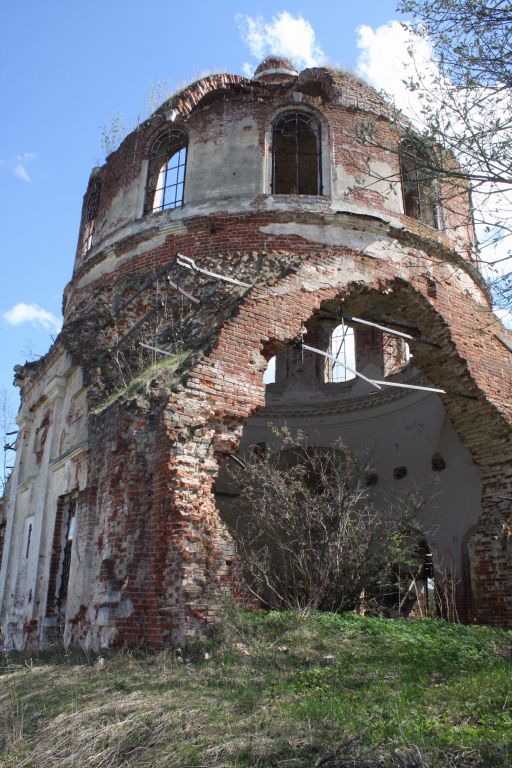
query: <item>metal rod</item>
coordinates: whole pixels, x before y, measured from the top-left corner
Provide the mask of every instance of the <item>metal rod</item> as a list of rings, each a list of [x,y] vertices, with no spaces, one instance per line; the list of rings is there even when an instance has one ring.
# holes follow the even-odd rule
[[[384,332],[388,333],[405,338],[411,340],[416,340],[415,337],[409,334],[394,330],[382,325],[356,317],[342,316],[348,321],[363,324],[369,326],[374,327]]]
[[[331,371],[333,373],[336,365],[338,362],[339,357],[343,347],[344,351],[344,358],[346,363],[346,360],[345,339],[348,332],[348,328],[346,328],[342,317],[342,339],[339,345],[335,360],[332,364]]]
[[[230,459],[234,462],[240,466],[244,469],[246,468],[246,464],[240,459],[234,455],[231,454],[227,456]]]
[[[166,279],[170,286],[174,288],[180,292],[180,293],[191,301],[199,305],[201,304],[201,301],[189,293],[172,280],[168,274]]]
[[[433,392],[434,393],[447,394],[446,390],[429,387],[416,385],[405,384],[396,382],[373,380],[375,384],[378,384],[382,386],[386,386],[402,388],[425,391]]]
[[[347,370],[352,373],[356,376],[362,379],[371,385],[375,388],[379,390],[381,389],[380,382],[377,382],[367,377],[353,369],[349,366],[337,360],[338,364],[343,366]],[[323,351],[305,344],[301,344],[301,347],[306,350],[310,351],[325,357],[331,360],[337,361],[336,360],[333,356]]]
[[[211,271],[203,269],[197,266],[194,260],[179,253],[176,261],[178,265],[220,280],[233,284],[248,288],[254,287],[252,285]]]
[[[387,333],[408,339],[412,341],[435,347],[441,350],[441,345],[437,343],[419,336],[415,336],[391,329],[389,327],[370,321],[359,318],[347,316],[342,316],[348,321],[362,324],[374,327]]]
[[[165,350],[140,342],[140,346],[160,353],[169,356],[173,356],[174,353],[169,352]]]
[[[441,349],[441,345],[428,339],[424,339],[423,337],[396,331],[388,327],[378,323],[350,316],[329,311],[324,309],[325,310],[321,310],[321,314],[326,314],[334,318],[339,318],[348,322],[353,322],[375,327],[387,333],[400,336],[413,341],[435,347],[436,348]],[[410,328],[406,324],[395,322],[393,324],[401,327]]]

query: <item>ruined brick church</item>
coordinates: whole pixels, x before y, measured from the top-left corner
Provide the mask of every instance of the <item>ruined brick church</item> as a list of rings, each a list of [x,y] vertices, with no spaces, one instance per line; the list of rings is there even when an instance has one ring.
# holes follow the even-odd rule
[[[420,145],[399,135],[386,102],[373,89],[349,73],[314,67],[298,73],[287,61],[272,57],[261,64],[252,79],[226,74],[207,76],[176,94],[143,123],[92,173],[85,195],[73,275],[64,292],[62,332],[43,359],[16,367],[15,382],[21,391],[16,457],[0,519],[0,618],[5,648],[43,647],[56,639],[93,648],[142,644],[157,648],[206,636],[217,615],[220,595],[241,593],[239,570],[227,523],[237,515],[237,495],[225,470],[227,458],[260,441],[279,450],[272,424],[302,430],[315,445],[330,445],[338,439],[371,455],[374,485],[385,493],[414,484],[437,489],[418,522],[436,556],[456,575],[459,614],[466,621],[512,626],[512,545],[511,338],[491,311],[490,297],[475,262],[469,188],[432,176]],[[371,143],[358,141],[362,121],[374,125]]]

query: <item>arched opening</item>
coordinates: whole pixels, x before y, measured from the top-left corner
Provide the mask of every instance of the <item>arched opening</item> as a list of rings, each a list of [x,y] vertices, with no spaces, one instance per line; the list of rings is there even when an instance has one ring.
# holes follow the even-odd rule
[[[356,377],[355,371],[356,365],[356,350],[354,329],[343,323],[334,328],[330,336],[328,351],[330,358],[326,360],[325,371],[325,382],[339,383],[351,380]]]
[[[175,208],[183,206],[188,138],[184,131],[170,128],[160,135],[153,144],[149,157],[145,204],[144,209],[146,214]]]
[[[427,153],[414,142],[410,140],[405,140],[400,143],[399,152],[400,170],[404,213],[408,216],[412,217],[433,228],[438,228],[437,201],[436,188],[433,169],[433,164]]]
[[[422,495],[422,504],[414,527],[418,538],[428,540],[413,564],[403,562],[395,575],[389,610],[400,615],[450,615],[438,594],[437,580],[425,581],[423,570],[426,555],[434,551],[437,564],[457,582],[465,577],[460,555],[462,539],[467,529],[479,517],[482,483],[479,469],[449,420],[445,404],[439,395],[429,389],[430,383],[420,367],[430,369],[425,363],[438,354],[435,324],[424,323],[427,344],[413,342],[420,330],[414,327],[406,310],[405,294],[390,297],[380,292],[359,294],[342,305],[336,300],[325,302],[302,322],[300,336],[281,346],[278,354],[279,382],[266,393],[266,405],[254,411],[245,423],[237,456],[242,457],[253,445],[264,445],[271,451],[281,451],[275,432],[283,428],[303,433],[309,444],[322,447],[332,446],[339,438],[352,451],[370,454],[373,471],[364,480],[378,498],[404,498],[415,489]],[[332,387],[326,377],[325,351],[339,353],[341,332],[348,338],[347,328],[354,339],[354,349],[346,359],[356,371],[365,370],[368,376],[390,381],[390,387],[372,388],[365,378],[351,378],[350,387]],[[222,467],[213,490],[221,519],[232,525],[241,519],[239,494]],[[378,329],[379,321],[384,324],[391,315],[397,322],[387,321],[401,336]],[[360,316],[372,317],[376,322],[360,326],[353,323]],[[301,350],[299,338],[318,351]],[[350,325],[332,319],[347,315]],[[439,462],[431,457],[443,456],[443,469],[439,472]]]
[[[101,193],[101,183],[99,179],[96,179],[88,197],[85,215],[85,221],[82,242],[82,258],[91,250],[93,242],[93,237],[100,199]]]
[[[322,189],[321,166],[321,136],[320,125],[314,117],[301,112],[287,112],[279,117],[273,125],[272,144],[273,159],[272,174],[272,194],[300,195],[323,195]]]
[[[273,355],[268,361],[267,366],[263,374],[263,381],[266,385],[275,383],[276,379],[276,355]]]

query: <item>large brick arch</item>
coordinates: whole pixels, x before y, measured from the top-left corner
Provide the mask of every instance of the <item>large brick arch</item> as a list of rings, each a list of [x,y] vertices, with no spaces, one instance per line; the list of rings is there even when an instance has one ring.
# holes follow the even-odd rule
[[[412,274],[410,282],[395,276],[384,279],[379,268],[368,269],[365,281],[335,283],[335,264],[319,259],[316,265],[323,277],[314,291],[304,283],[303,269],[270,286],[254,289],[240,307],[235,317],[223,326],[213,351],[192,370],[185,386],[168,401],[164,422],[172,444],[169,459],[170,516],[175,565],[178,561],[181,581],[178,585],[174,568],[168,568],[168,581],[161,591],[180,592],[178,614],[172,619],[180,637],[204,632],[208,622],[214,621],[219,588],[232,589],[235,579],[229,564],[233,556],[230,541],[216,511],[212,489],[222,457],[236,451],[244,422],[264,403],[264,387],[261,376],[264,367],[263,348],[295,339],[310,316],[326,301],[343,301],[348,313],[367,311],[417,326],[424,336],[436,341],[442,349],[416,344],[414,361],[434,385],[465,396],[442,397],[451,422],[483,473],[482,515],[468,545],[471,569],[472,617],[477,620],[510,625],[512,618],[509,594],[512,581],[507,554],[510,542],[510,498],[512,494],[512,447],[508,438],[507,388],[511,381],[503,376],[500,386],[489,386],[488,369],[506,373],[510,368],[508,352],[493,334],[493,315],[476,303],[471,313],[467,296],[457,297],[451,284],[453,302],[445,305],[443,297],[428,296],[428,282]],[[458,298],[467,307],[464,313],[453,312]],[[330,282],[325,279],[331,268]]]
[[[490,301],[473,257],[474,236],[467,190],[455,189],[440,231],[404,213],[401,203],[396,131],[383,97],[349,73],[313,67],[296,76],[277,61],[276,71],[250,79],[228,74],[206,76],[176,94],[133,132],[92,176],[103,184],[90,249],[80,239],[73,276],[64,295],[64,326],[54,346],[42,360],[19,367],[15,380],[22,389],[19,448],[12,477],[0,581],[0,619],[13,647],[24,647],[28,629],[43,647],[49,636],[45,602],[52,599],[50,564],[61,553],[50,551],[57,499],[76,492],[76,557],[72,558],[63,628],[65,641],[100,647],[117,644],[158,646],[203,635],[217,618],[219,594],[239,590],[233,545],[215,507],[213,487],[225,456],[236,451],[244,424],[265,405],[264,360],[298,336],[309,319],[312,337],[318,309],[343,306],[346,313],[411,324],[440,347],[414,345],[414,362],[432,384],[465,396],[443,397],[444,407],[466,453],[470,451],[483,487],[480,518],[465,541],[473,602],[470,619],[512,626],[510,557],[512,484],[510,432],[512,417],[512,359],[510,338],[490,311]],[[330,173],[329,195],[269,195],[272,146],[268,135],[274,116],[299,104],[322,119],[331,139],[322,146],[325,171]],[[142,217],[147,174],[147,153],[156,131],[172,124],[185,128],[191,140],[184,206]],[[41,498],[42,532],[32,551],[30,574],[36,600],[20,565],[28,496]],[[40,464],[31,451],[49,401],[55,412]],[[155,370],[138,345],[151,338],[161,343],[171,365],[159,359]],[[363,145],[355,140],[361,118],[376,120],[376,146]],[[254,286],[246,291],[214,279],[220,273]],[[194,259],[200,271],[186,271],[176,254]],[[166,299],[167,312],[156,321],[161,299]],[[392,421],[395,397],[387,398]],[[362,405],[367,422],[374,415]]]

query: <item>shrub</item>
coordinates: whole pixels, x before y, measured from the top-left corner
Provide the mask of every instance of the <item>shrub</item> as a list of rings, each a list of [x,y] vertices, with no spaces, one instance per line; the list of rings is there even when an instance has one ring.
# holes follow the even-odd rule
[[[411,532],[414,519],[424,502],[415,493],[389,500],[368,480],[369,466],[339,442],[328,448],[307,445],[305,438],[299,434],[295,439],[287,429],[281,431],[282,449],[274,453],[264,445],[253,446],[241,463],[230,467],[229,474],[240,490],[240,508],[237,522],[232,531],[250,588],[265,605],[275,608],[294,608],[304,611],[319,609],[339,611],[352,609],[358,605],[361,594],[382,596],[392,585],[396,564],[414,560],[417,535]]]

